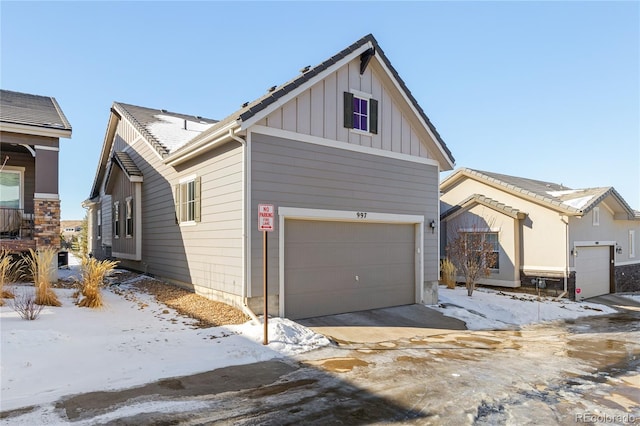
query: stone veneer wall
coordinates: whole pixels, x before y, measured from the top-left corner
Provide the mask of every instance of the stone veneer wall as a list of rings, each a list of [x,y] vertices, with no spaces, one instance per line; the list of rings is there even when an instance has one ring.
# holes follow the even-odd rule
[[[36,243],[36,249],[50,247],[60,250],[60,201],[51,199],[34,199],[34,239]]]
[[[615,292],[625,292],[640,291],[640,262],[635,264],[615,266],[614,270],[615,280]]]
[[[545,278],[546,288],[539,290],[541,295],[550,296],[558,296],[564,292],[564,277],[562,277],[552,273],[544,274],[542,273],[534,275],[527,275],[522,269],[520,272],[521,285],[521,289],[526,289],[533,293],[539,291],[532,282],[532,278]],[[567,281],[567,294],[564,296],[574,301],[575,295],[575,271],[571,271]]]

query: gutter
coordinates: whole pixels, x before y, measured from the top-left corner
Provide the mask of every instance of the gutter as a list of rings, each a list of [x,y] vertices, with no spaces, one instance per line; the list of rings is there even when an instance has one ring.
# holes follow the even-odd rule
[[[246,244],[247,234],[247,229],[246,212],[247,208],[246,204],[247,190],[247,180],[246,176],[247,160],[247,144],[245,139],[243,139],[236,135],[233,129],[229,129],[228,136],[231,139],[236,141],[241,144],[243,150],[242,173],[243,184],[242,197],[242,216],[243,220],[242,245],[242,249],[243,257],[247,256]],[[261,323],[257,316],[249,307],[247,303],[247,273],[246,261],[243,261],[243,266],[242,270],[243,275],[242,284],[242,311],[249,316],[257,326]]]

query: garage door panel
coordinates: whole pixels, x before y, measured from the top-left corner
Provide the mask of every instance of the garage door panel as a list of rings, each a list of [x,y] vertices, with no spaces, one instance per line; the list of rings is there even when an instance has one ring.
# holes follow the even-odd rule
[[[285,220],[285,315],[290,318],[300,318],[415,303],[415,225],[407,224]]]
[[[578,255],[575,262],[576,270],[576,289],[580,289],[580,293],[576,295],[578,299],[582,299],[610,293],[610,248],[607,246],[598,246],[596,247],[582,247],[578,248]]]
[[[342,288],[333,292],[318,292],[306,294],[294,294],[287,296],[287,316],[294,319],[336,314],[340,313],[351,312],[408,304],[404,298],[393,289],[389,289],[379,290],[379,292],[368,297],[362,297],[360,292],[355,289],[346,289]],[[314,299],[314,303],[309,303],[310,298]]]

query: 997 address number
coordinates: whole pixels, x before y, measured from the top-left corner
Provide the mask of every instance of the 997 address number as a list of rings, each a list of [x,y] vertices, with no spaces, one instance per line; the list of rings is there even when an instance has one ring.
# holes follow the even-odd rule
[[[357,212],[357,218],[362,219],[367,217],[367,213],[365,212]]]

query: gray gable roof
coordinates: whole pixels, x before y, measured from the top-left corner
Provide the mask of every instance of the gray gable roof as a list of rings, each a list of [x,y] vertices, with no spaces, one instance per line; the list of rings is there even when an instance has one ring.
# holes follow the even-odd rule
[[[136,165],[128,153],[120,151],[114,153],[112,158],[119,166],[129,177],[136,176],[144,176],[140,170]]]
[[[118,102],[114,102],[112,109],[118,116],[122,115],[151,143],[162,158],[166,157],[172,152],[178,149],[207,128],[215,124],[217,120],[190,115],[172,112],[162,109],[155,109]]]
[[[386,65],[424,121],[432,132],[450,160],[453,165],[455,160],[451,152],[425,113],[407,87],[380,47],[372,34],[369,34],[359,40],[323,62],[313,67],[305,67],[298,76],[279,86],[275,86],[265,94],[254,101],[245,103],[241,108],[220,121],[214,126],[199,135],[187,144],[183,148],[195,143],[228,124],[235,121],[246,121],[284,96],[294,90],[364,45],[371,43],[374,47],[374,52]]]
[[[0,90],[0,122],[30,126],[51,129],[72,131],[71,125],[60,108],[55,98],[5,90]]]
[[[445,219],[465,207],[474,204],[481,204],[500,212],[508,216],[519,219],[524,219],[528,214],[491,198],[480,194],[473,194],[461,202],[440,215],[441,220]]]
[[[579,189],[569,188],[561,184],[477,170],[466,168],[461,168],[441,182],[441,187],[445,187],[450,182],[459,174],[466,174],[496,186],[504,188],[536,200],[558,210],[578,215],[586,214],[606,198],[611,196],[618,202],[630,219],[634,219],[640,217],[626,202],[613,187],[603,187]]]

